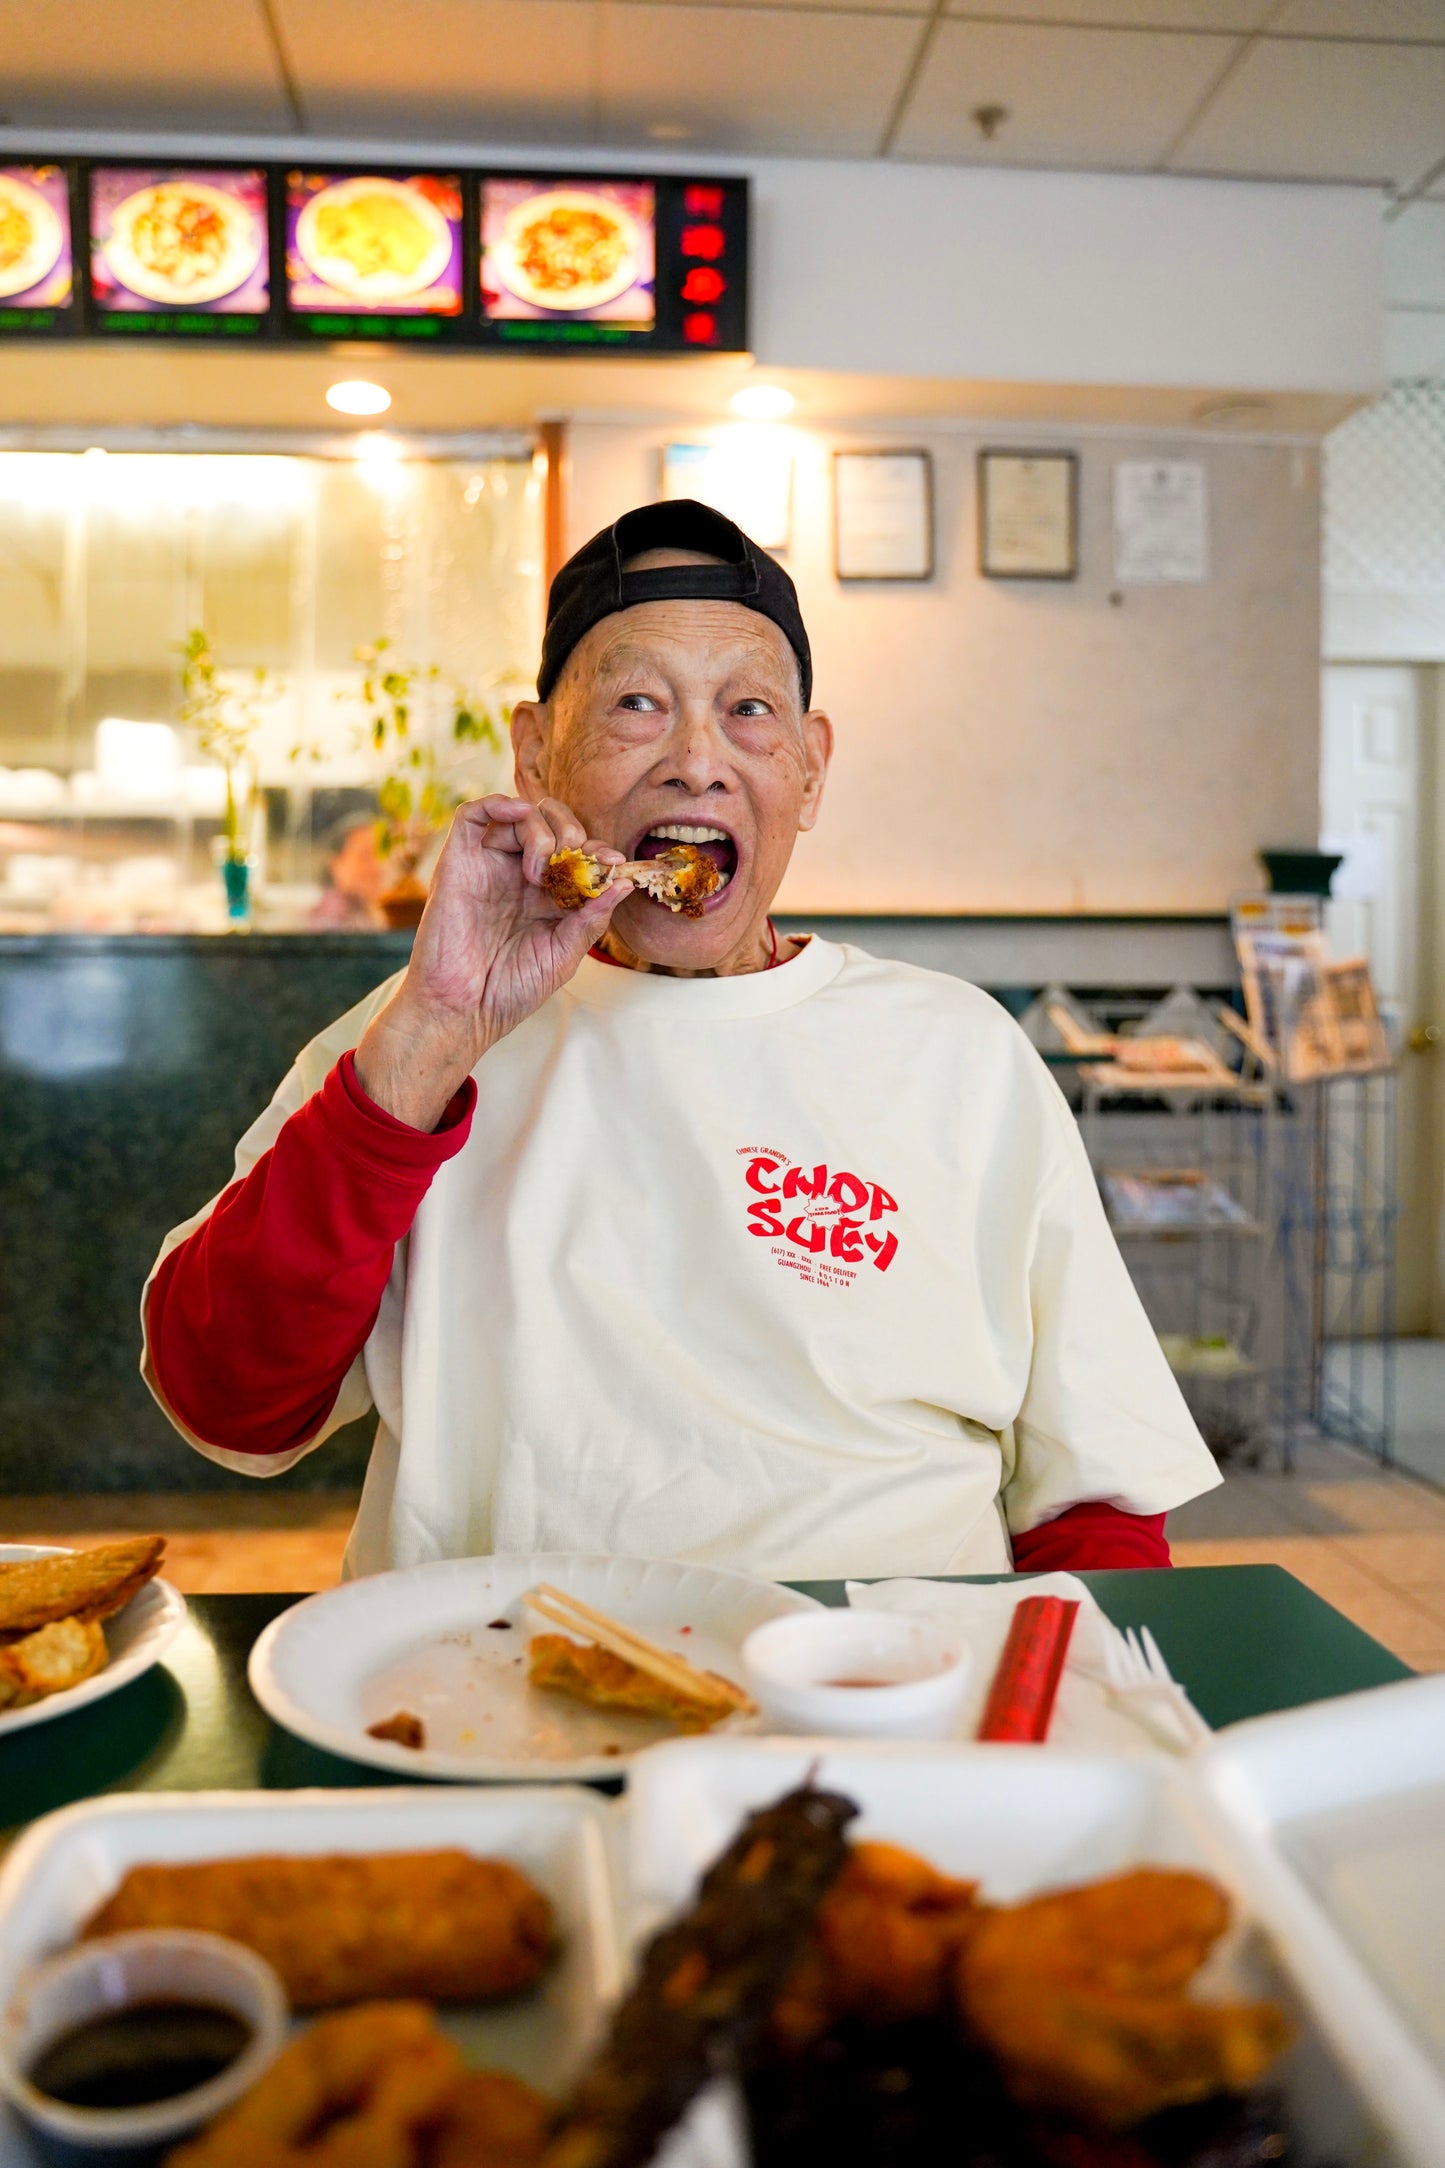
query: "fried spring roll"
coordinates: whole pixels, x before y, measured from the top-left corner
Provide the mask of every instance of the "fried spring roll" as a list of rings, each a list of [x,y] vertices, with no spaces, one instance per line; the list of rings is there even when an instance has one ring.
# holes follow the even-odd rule
[[[438,2001],[470,2001],[506,1995],[532,1985],[546,1963],[554,1940],[550,1902],[521,1871],[504,1861],[477,1858],[459,1849],[428,1852],[314,1857],[253,1857],[134,1867],[83,1930],[87,1938],[145,1926],[204,1928],[247,1944],[276,1967],[294,2007],[305,2009],[377,1998],[421,1996]]]

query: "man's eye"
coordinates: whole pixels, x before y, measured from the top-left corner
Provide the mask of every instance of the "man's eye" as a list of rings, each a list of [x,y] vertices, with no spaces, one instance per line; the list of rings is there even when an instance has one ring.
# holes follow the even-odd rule
[[[740,716],[747,717],[765,716],[772,711],[766,701],[759,699],[747,699],[737,703],[734,712]]]
[[[649,712],[658,708],[658,702],[648,695],[641,693],[633,693],[622,696],[618,703],[619,707],[636,712]]]

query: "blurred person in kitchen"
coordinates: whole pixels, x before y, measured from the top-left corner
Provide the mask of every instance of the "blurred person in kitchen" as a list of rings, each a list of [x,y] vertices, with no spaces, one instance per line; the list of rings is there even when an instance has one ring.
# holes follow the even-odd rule
[[[964,982],[775,927],[769,911],[797,838],[817,820],[834,733],[812,698],[812,658],[792,580],[731,522],[697,504],[672,502],[634,510],[572,557],[552,585],[537,696],[514,712],[515,794],[469,802],[455,816],[408,966],[308,1046],[239,1147],[231,1185],[167,1238],[144,1295],[146,1378],[171,1420],[199,1452],[259,1476],[288,1470],[340,1425],[375,1410],[377,1428],[347,1572],[490,1551],[575,1550],[685,1559],[782,1578],[1169,1564],[1164,1514],[1219,1481],[1115,1247],[1074,1119],[1034,1049],[993,998]],[[560,913],[542,885],[553,852],[582,846],[613,862],[657,856],[682,841],[713,859],[720,884],[694,919],[618,877],[582,909]]]
[[[320,897],[308,915],[308,928],[323,931],[358,931],[384,929],[386,921],[378,903],[390,876],[379,851],[376,815],[358,811],[334,821],[327,833],[324,883]]]

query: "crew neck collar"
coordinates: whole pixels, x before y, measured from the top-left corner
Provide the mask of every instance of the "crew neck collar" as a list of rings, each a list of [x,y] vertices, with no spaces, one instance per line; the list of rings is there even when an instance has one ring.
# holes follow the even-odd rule
[[[564,990],[587,1007],[689,1020],[710,1021],[774,1013],[793,1007],[830,983],[844,965],[842,949],[813,935],[799,953],[772,969],[718,978],[678,978],[630,969],[587,955]]]

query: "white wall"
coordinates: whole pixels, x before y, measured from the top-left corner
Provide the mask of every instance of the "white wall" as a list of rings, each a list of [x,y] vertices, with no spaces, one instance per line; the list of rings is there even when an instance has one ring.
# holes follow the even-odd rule
[[[765,363],[970,379],[1363,391],[1382,382],[1383,230],[1378,199],[1366,190],[1072,173],[798,162],[765,162],[754,169],[758,238],[755,317],[757,355]]]
[[[1318,458],[1313,446],[1058,434],[1081,452],[1081,578],[1066,585],[981,580],[975,568],[974,459],[981,435],[937,426],[898,439],[930,448],[935,464],[938,572],[930,584],[842,587],[832,575],[830,450],[846,439],[796,432],[795,539],[787,561],[798,583],[817,662],[817,698],[838,724],[838,754],[818,832],[801,842],[781,901],[790,909],[925,912],[1219,911],[1237,889],[1258,884],[1257,844],[1314,843],[1318,824]],[[1118,456],[1170,456],[1203,458],[1211,489],[1213,576],[1204,586],[1130,589],[1112,603],[1111,476]],[[656,496],[663,429],[593,424],[573,428],[569,520],[572,547],[631,505]]]
[[[1369,189],[864,161],[758,160],[659,153],[653,145],[623,150],[240,136],[145,136],[55,130],[46,147],[58,151],[323,159],[418,163],[749,173],[754,183],[757,247],[753,290],[756,352],[764,364],[922,377],[1345,393],[1370,391],[1382,381],[1384,246],[1380,194]]]

